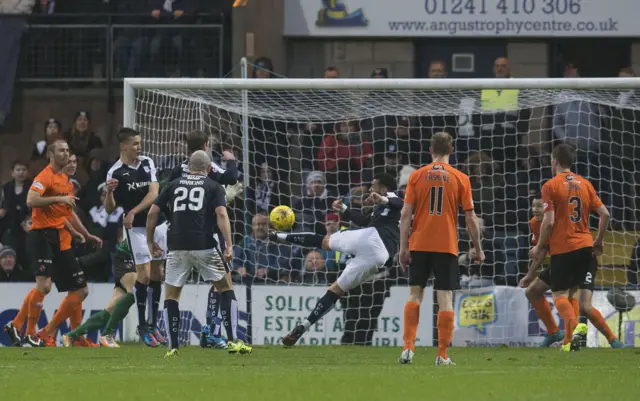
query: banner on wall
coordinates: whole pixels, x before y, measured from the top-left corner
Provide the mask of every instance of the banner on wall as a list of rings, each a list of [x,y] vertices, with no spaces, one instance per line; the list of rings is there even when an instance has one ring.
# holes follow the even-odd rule
[[[285,0],[284,36],[369,37],[608,37],[640,36],[640,27],[635,16],[640,15],[640,2],[624,0],[414,0],[405,0],[401,2],[360,0]]]
[[[188,285],[183,288],[180,301],[181,319],[180,342],[183,344],[198,345],[201,328],[206,318],[206,306],[210,285]],[[0,326],[3,326],[14,318],[22,304],[24,298],[33,287],[33,284],[21,283],[1,283],[0,288]],[[93,284],[89,283],[89,295],[83,303],[83,321],[92,315],[102,310],[107,304],[112,294],[113,284]],[[137,339],[135,331],[138,324],[137,309],[134,304],[125,319],[116,332],[117,341],[133,341]],[[242,340],[246,339],[247,325],[247,316],[246,287],[242,285],[234,285],[234,289],[238,303],[239,313],[238,335]],[[45,298],[44,305],[38,324],[38,329],[43,328],[55,313],[66,293],[58,293],[55,289]],[[59,327],[57,335],[58,342],[61,336],[69,331],[69,324],[68,320]],[[0,334],[0,345],[5,346],[10,345],[6,335],[3,330]],[[158,327],[165,332],[165,323],[161,313],[158,315]],[[96,342],[98,332],[88,333],[89,338]],[[160,304],[162,309],[164,297]]]
[[[327,291],[327,287],[292,287],[270,286],[254,286],[252,290],[252,324],[253,344],[263,345],[280,344],[283,337],[298,324],[308,317],[317,302]],[[378,327],[373,336],[373,345],[402,347],[403,343],[403,320],[404,306],[409,293],[408,287],[393,287],[390,291],[390,296],[386,299],[378,321]],[[344,327],[343,310],[338,302],[335,308],[330,311],[309,330],[299,341],[299,345],[340,345]],[[430,346],[432,342],[432,320],[433,296],[430,288],[425,288],[424,300],[421,309],[420,324],[417,335],[416,346]]]

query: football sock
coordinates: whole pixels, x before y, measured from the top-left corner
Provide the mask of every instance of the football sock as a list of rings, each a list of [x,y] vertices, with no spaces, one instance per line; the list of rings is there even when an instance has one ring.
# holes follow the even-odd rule
[[[590,314],[589,319],[598,330],[606,337],[608,342],[614,341],[617,337],[613,333],[610,328],[601,314],[596,308],[592,307]]]
[[[215,323],[216,317],[217,305],[219,301],[219,293],[216,291],[214,286],[211,286],[208,294],[208,298],[206,314],[206,324],[211,326],[213,332],[213,327]]]
[[[220,310],[222,318],[222,325],[224,325],[226,332],[228,341],[235,341],[237,338],[237,334],[238,312],[237,301],[233,290],[228,290],[220,293]]]
[[[70,317],[69,316],[70,324],[70,330],[74,330],[80,326],[82,322],[83,312],[82,304],[81,304],[75,309],[74,309]]]
[[[417,333],[417,329],[419,324],[420,304],[415,302],[406,302],[404,310],[404,332],[403,336],[404,344],[404,349],[408,348],[413,352],[415,349],[415,341]]]
[[[179,348],[180,313],[178,301],[169,299],[164,301],[164,317],[167,327],[169,349],[175,349]]]
[[[329,311],[331,310],[336,302],[340,297],[335,293],[331,291],[327,291],[323,297],[318,301],[313,310],[308,317],[303,323],[305,327],[306,331]]]
[[[437,355],[445,359],[448,359],[447,350],[451,343],[453,337],[454,325],[454,311],[439,311],[437,318],[438,340],[438,350]]]
[[[12,322],[14,326],[21,332],[26,321],[27,320],[30,301],[33,294],[38,289],[33,288],[27,295],[24,299],[23,303],[18,313]]]
[[[572,297],[568,299],[571,303],[574,310],[574,313],[576,317],[577,320],[580,315],[580,308],[578,299],[574,298],[576,297]]]
[[[577,319],[572,305],[570,301],[565,297],[562,296],[555,299],[555,305],[560,315],[565,323],[565,333],[564,344],[571,342],[573,330],[574,330],[577,324]]]
[[[148,286],[138,281],[136,281],[134,286],[135,294],[137,305],[139,322],[139,326],[143,328],[147,326],[146,317],[146,304],[147,300]]]
[[[35,288],[32,294],[29,301],[26,335],[36,335],[36,329],[37,325],[43,306],[43,302],[46,295]]]
[[[86,322],[85,322],[67,334],[72,340],[75,340],[89,332],[96,331],[102,329],[110,318],[110,314],[105,310],[103,310],[89,317]]]
[[[159,281],[152,281],[149,283],[149,287],[152,291],[151,298],[151,315],[149,319],[150,324],[152,327],[156,327],[160,301],[162,288],[162,283]]]
[[[545,296],[543,296],[531,302],[534,309],[544,324],[546,328],[548,334],[553,334],[559,331],[559,328],[554,320],[550,305]]]
[[[54,336],[59,325],[72,315],[72,314],[76,308],[82,305],[82,297],[75,293],[69,293],[63,300],[58,309],[49,323],[44,329],[44,332],[49,335]]]
[[[216,319],[214,319],[214,325],[212,331],[213,335],[216,336],[221,336],[221,332],[222,318],[220,309],[218,306],[218,310],[216,315]]]
[[[106,324],[105,330],[103,331],[103,335],[113,335],[120,322],[126,317],[131,307],[135,302],[135,296],[131,293],[127,293],[121,297],[115,305],[111,315]]]
[[[278,233],[277,236],[279,240],[283,240],[292,243],[297,244],[304,247],[308,247],[321,248],[324,236],[313,233],[298,233],[294,234]]]

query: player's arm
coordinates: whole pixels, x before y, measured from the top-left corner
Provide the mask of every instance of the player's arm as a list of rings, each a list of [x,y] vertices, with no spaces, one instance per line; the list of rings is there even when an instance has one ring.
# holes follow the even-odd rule
[[[217,186],[214,195],[214,204],[213,204],[219,231],[225,243],[225,248],[223,256],[226,261],[231,261],[232,257],[233,247],[232,241],[231,226],[227,211],[226,202],[226,195],[222,186]]]
[[[481,239],[480,226],[476,215],[474,210],[466,210],[464,213],[465,217],[465,221],[468,233],[475,249],[477,254],[479,250],[482,253]]]
[[[26,203],[29,208],[43,208],[55,204],[62,203],[66,203],[63,199],[68,197],[56,196],[52,196],[44,197],[42,194],[31,189],[27,194],[27,198]]]
[[[148,241],[152,242],[154,237],[157,224],[161,210],[160,206],[156,204],[152,204],[149,210],[147,215],[146,226],[146,233]]]
[[[400,252],[408,250],[409,244],[409,238],[411,226],[411,221],[413,214],[413,205],[408,203],[404,202],[404,206],[402,207],[400,219]]]
[[[115,202],[114,192],[118,185],[118,180],[113,177],[111,171],[109,171],[106,178],[106,195],[103,203],[106,212],[110,214],[116,209],[117,205],[116,200]]]
[[[541,225],[540,236],[538,243],[537,247],[541,249],[546,249],[555,223],[555,210],[547,210],[544,214],[543,220]]]
[[[211,166],[211,171],[208,176],[215,181],[222,185],[235,185],[238,181],[238,171],[236,163],[235,158],[229,151],[223,151],[223,159],[227,164],[226,169],[224,169],[212,161]]]
[[[71,236],[77,240],[80,240],[80,242],[85,242],[85,236],[75,229],[72,223],[69,219],[65,219],[64,227],[71,235]]]
[[[357,211],[352,210],[340,200],[339,199],[340,204],[339,213],[343,220],[352,222],[361,227],[364,227],[368,225],[370,221],[370,217],[366,216],[361,213]]]
[[[594,251],[597,257],[602,254],[603,242],[606,231],[609,224],[610,218],[610,214],[607,209],[605,205],[601,205],[595,210],[599,217],[598,231],[595,238],[594,243]]]
[[[475,212],[470,181],[468,176],[464,175],[461,180],[460,191],[460,205],[464,212],[466,227],[468,233],[476,252],[476,261],[482,263],[485,258],[481,243],[481,234],[479,222]]]

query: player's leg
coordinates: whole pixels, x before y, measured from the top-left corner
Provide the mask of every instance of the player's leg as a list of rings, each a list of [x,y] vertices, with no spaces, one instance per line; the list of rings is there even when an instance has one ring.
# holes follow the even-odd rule
[[[88,289],[83,272],[71,249],[66,250],[55,253],[53,258],[54,270],[53,280],[59,292],[67,292],[67,296],[63,300],[55,314],[46,326],[38,332],[38,337],[44,341],[46,346],[55,346],[55,337],[57,329],[61,323],[71,316],[76,308],[81,307],[83,300],[88,296]]]
[[[550,289],[551,277],[549,268],[544,268],[541,272],[538,278],[534,279],[525,290],[525,294],[535,311],[546,327],[547,333],[540,347],[548,347],[557,342],[563,341],[564,337],[564,331],[560,330],[553,316],[550,305],[544,294]]]
[[[455,365],[448,355],[448,349],[452,342],[454,326],[453,291],[460,289],[458,263],[456,255],[445,253],[434,253],[432,258],[433,262],[434,286],[439,309],[437,317],[438,343],[438,348],[436,362],[436,366],[447,365]]]
[[[166,337],[161,333],[157,326],[157,320],[162,289],[162,283],[164,280],[164,273],[167,248],[167,224],[163,223],[156,228],[154,236],[154,242],[158,244],[163,251],[163,255],[159,258],[154,258],[151,262],[149,288],[152,292],[151,297],[150,314],[148,324],[150,333],[159,344],[166,345],[167,341]]]
[[[150,274],[152,257],[148,248],[145,229],[144,227],[132,227],[134,228],[124,230],[131,249],[131,253],[136,267],[136,281],[134,287],[134,291],[138,313],[138,322],[137,333],[146,345],[152,347],[157,347],[158,343],[149,332],[146,318],[148,289],[150,282]]]
[[[565,323],[565,344],[561,347],[565,351],[578,350],[571,344],[572,334],[578,323],[574,308],[569,299],[573,289],[578,285],[582,278],[580,273],[584,270],[584,265],[581,265],[580,250],[557,255],[552,255],[550,265],[551,288],[555,306]]]
[[[588,269],[583,280],[580,284],[579,298],[580,314],[589,320],[597,328],[599,332],[603,334],[612,348],[624,348],[623,343],[616,337],[599,311],[592,304],[592,300],[594,283],[597,271],[597,261],[594,256],[590,261]],[[588,328],[585,323],[580,323],[573,332],[574,337],[578,336],[580,340],[586,340]]]
[[[300,325],[296,326],[292,331],[283,338],[283,345],[292,347],[308,329],[331,310],[340,297],[344,295],[353,288],[357,287],[377,273],[390,257],[389,253],[386,248],[376,229],[372,227],[362,229],[337,232],[323,240],[323,248],[354,255],[354,257],[348,261],[344,271],[321,298],[305,321]]]
[[[165,297],[163,315],[167,329],[169,350],[164,358],[174,357],[178,355],[180,324],[180,319],[179,300],[182,288],[186,283],[190,273],[192,264],[190,260],[190,253],[194,251],[170,251],[167,256],[167,263],[165,285]]]
[[[226,349],[228,340],[221,335],[221,326],[222,318],[219,305],[220,299],[220,294],[212,284],[209,292],[207,302],[206,323],[202,328],[200,340],[201,347],[213,347],[219,349]],[[214,256],[214,266],[225,270],[227,283],[231,287],[232,283],[231,276],[231,268],[223,259],[224,243],[220,241],[217,235],[213,235],[219,245],[216,249],[216,253]]]
[[[80,343],[86,334],[93,331],[98,331],[104,328],[110,318],[115,306],[125,293],[126,292],[117,286],[112,290],[112,295],[105,309],[89,317],[86,321],[70,332],[63,336],[62,340],[64,347],[77,346],[86,346]],[[102,337],[99,337],[99,344],[106,347],[114,347],[102,341]]]
[[[415,350],[415,341],[419,324],[420,306],[424,296],[424,289],[431,274],[430,265],[428,262],[429,253],[425,252],[412,252],[411,264],[408,269],[410,295],[405,303],[404,314],[403,339],[404,343],[403,350],[398,362],[402,364],[408,364],[412,362]]]

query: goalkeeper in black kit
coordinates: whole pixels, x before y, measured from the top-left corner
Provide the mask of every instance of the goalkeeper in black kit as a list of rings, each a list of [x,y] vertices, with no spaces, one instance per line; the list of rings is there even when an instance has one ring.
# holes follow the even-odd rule
[[[214,311],[218,310],[220,298],[219,294],[212,285],[209,292],[207,304],[206,323],[202,328],[200,343],[201,347],[210,347],[222,349],[226,349],[227,345],[227,339],[223,338],[220,332],[221,328],[220,324],[221,320],[220,312],[216,315]],[[239,196],[243,190],[242,185],[238,181],[238,171],[235,158],[231,152],[227,151],[222,151],[222,159],[226,164],[225,169],[211,161],[211,168],[208,177],[220,184],[225,186],[227,204],[231,204],[235,198]],[[190,157],[194,152],[201,150],[209,154],[209,150],[208,146],[209,138],[208,134],[202,131],[196,130],[188,133],[186,139],[188,152]],[[188,157],[181,164],[173,168],[169,177],[169,182],[189,174]],[[224,241],[220,241],[219,233],[215,233],[216,241],[219,245],[220,254],[224,254]],[[217,258],[217,263],[224,267],[226,263],[221,258]],[[230,284],[231,281],[230,273],[227,273],[227,279]]]

